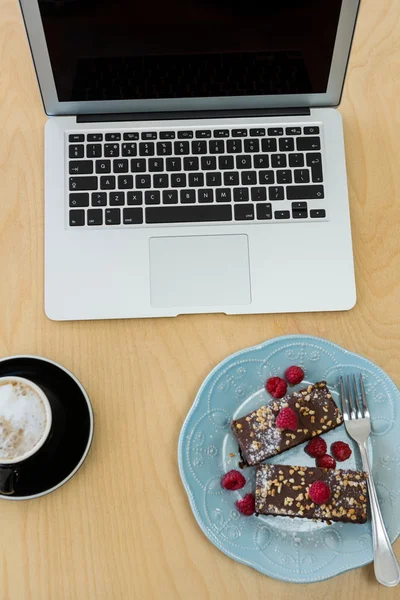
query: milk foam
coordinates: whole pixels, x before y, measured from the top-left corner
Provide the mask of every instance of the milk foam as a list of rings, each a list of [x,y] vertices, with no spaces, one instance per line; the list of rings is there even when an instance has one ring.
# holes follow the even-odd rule
[[[21,382],[0,382],[0,460],[10,460],[21,457],[34,448],[41,439],[45,431],[47,422],[47,416],[45,404],[34,389]]]

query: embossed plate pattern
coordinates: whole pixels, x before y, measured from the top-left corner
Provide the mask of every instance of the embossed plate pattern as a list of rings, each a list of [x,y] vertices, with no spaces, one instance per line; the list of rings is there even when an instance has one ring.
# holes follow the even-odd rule
[[[180,472],[195,518],[209,540],[231,558],[248,565],[269,576],[289,582],[313,582],[323,580],[368,563],[373,559],[370,521],[363,525],[337,523],[330,526],[306,520],[266,516],[244,517],[236,510],[235,501],[254,489],[254,467],[244,471],[247,481],[246,486],[235,493],[221,488],[220,480],[223,473],[238,466],[238,449],[230,429],[230,420],[244,415],[271,400],[264,388],[265,381],[272,375],[281,375],[290,364],[301,365],[305,372],[305,383],[326,380],[337,403],[339,376],[355,372],[363,373],[372,417],[373,430],[370,446],[375,481],[386,526],[392,543],[400,534],[400,393],[391,379],[374,363],[324,339],[297,335],[276,338],[261,345],[238,352],[221,362],[206,378],[186,419],[180,434],[178,454]],[[313,466],[315,461],[304,452],[304,444],[268,461],[270,462]],[[345,468],[361,468],[360,460],[354,443],[347,435],[343,426],[325,436],[328,445],[339,439],[347,441],[354,449],[350,460],[339,464]],[[304,383],[292,389],[300,389]]]

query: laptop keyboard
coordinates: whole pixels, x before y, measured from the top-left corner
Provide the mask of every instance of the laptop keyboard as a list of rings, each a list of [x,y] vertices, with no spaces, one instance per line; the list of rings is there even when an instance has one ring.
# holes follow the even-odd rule
[[[230,128],[129,131],[70,133],[66,136],[68,162],[68,222],[71,227],[120,227],[173,224],[242,222],[317,221],[326,218],[322,162],[320,125],[278,126],[267,128]]]

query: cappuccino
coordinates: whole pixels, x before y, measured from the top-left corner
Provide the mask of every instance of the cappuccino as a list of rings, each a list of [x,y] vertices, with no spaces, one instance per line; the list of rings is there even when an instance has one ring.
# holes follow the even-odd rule
[[[51,414],[47,399],[43,398],[44,394],[35,384],[31,384],[26,380],[11,378],[0,379],[0,464],[24,459],[31,455],[43,443],[49,432],[51,421]]]

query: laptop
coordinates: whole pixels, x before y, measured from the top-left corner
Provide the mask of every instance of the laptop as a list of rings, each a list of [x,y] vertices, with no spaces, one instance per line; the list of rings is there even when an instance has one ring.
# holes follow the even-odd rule
[[[52,320],[71,320],[174,316],[191,313],[242,314],[348,310],[354,306],[356,299],[342,122],[338,111],[360,0],[273,0],[240,2],[229,0],[144,1],[134,0],[19,0],[48,120],[45,129],[45,313]]]

